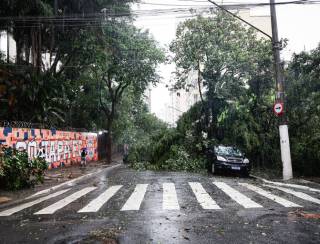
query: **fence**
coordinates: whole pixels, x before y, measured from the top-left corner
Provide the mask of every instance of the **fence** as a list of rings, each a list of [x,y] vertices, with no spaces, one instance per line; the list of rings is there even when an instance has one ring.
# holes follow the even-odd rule
[[[30,159],[37,156],[45,158],[48,164],[49,168],[54,168],[63,165],[68,165],[79,162],[81,159],[80,155],[82,147],[87,149],[87,160],[94,161],[98,160],[98,142],[97,133],[68,131],[65,131],[53,129],[31,128],[20,128],[5,126],[0,128],[0,144],[18,149],[19,150],[27,150]],[[101,153],[104,150],[100,149]]]
[[[49,121],[45,124],[41,123],[37,123],[22,121],[12,121],[0,120],[0,127],[22,128],[29,128],[48,129],[52,129],[64,131],[86,132],[90,132],[87,129],[83,128],[64,127],[62,128],[56,126]]]

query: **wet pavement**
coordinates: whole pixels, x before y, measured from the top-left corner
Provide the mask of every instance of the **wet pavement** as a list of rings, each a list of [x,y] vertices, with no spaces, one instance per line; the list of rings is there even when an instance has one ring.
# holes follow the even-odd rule
[[[204,174],[173,172],[138,172],[123,166],[111,169],[107,169],[93,177],[82,181],[72,186],[67,185],[50,193],[16,203],[0,205],[0,243],[183,243],[320,243],[320,192],[289,188],[290,193],[284,192],[282,188],[274,188],[252,178],[240,178],[233,176],[215,176]],[[31,206],[19,210],[22,204],[32,202],[36,203]],[[59,195],[52,197],[49,196],[60,191]]]

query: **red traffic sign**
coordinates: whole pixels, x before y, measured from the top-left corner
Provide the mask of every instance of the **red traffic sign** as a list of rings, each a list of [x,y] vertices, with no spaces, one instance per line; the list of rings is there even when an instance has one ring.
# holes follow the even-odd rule
[[[276,103],[275,103],[273,108],[274,112],[277,116],[279,116],[283,113],[284,109],[284,107],[283,103],[279,102],[278,102]]]

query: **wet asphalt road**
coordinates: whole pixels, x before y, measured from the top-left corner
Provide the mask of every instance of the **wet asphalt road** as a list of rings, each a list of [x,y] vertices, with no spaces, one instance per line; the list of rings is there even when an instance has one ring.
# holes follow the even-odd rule
[[[0,216],[0,243],[164,243],[320,243],[320,219],[315,219],[303,217],[295,210],[300,209],[308,213],[320,213],[320,204],[310,202],[279,190],[263,186],[261,182],[251,178],[240,178],[233,176],[219,176],[174,172],[138,172],[122,166],[75,184],[69,191],[8,216]],[[96,213],[79,213],[77,212],[110,187],[122,184],[121,189],[112,196]],[[58,210],[54,214],[35,215],[34,213],[51,205],[86,187],[96,187],[95,189]],[[221,209],[203,209],[191,188],[188,182],[199,182]],[[223,182],[261,206],[260,208],[246,208],[234,200],[225,192],[211,182]],[[148,184],[145,194],[138,210],[120,211],[133,192],[137,184]],[[285,207],[247,188],[239,183],[248,183],[261,188],[303,207]],[[163,208],[163,183],[174,183],[179,209],[168,210]],[[9,205],[0,205],[0,213],[22,203],[13,203]],[[320,193],[293,189],[292,190],[306,193],[310,196],[320,199]],[[67,186],[59,190],[69,188]]]

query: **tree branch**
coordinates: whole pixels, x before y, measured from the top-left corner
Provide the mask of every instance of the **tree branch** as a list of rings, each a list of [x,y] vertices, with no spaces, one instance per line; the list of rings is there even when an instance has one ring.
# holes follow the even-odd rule
[[[58,50],[55,57],[54,61],[49,71],[51,72],[49,73],[55,73],[56,71],[56,67],[58,63],[59,59],[60,61],[60,55],[61,57],[60,53],[60,49],[58,49]]]
[[[66,66],[69,64],[73,57],[75,52],[75,48],[70,55],[68,57],[65,63],[63,64],[65,65],[62,65],[59,71],[59,72],[56,73],[59,75],[64,71]]]

